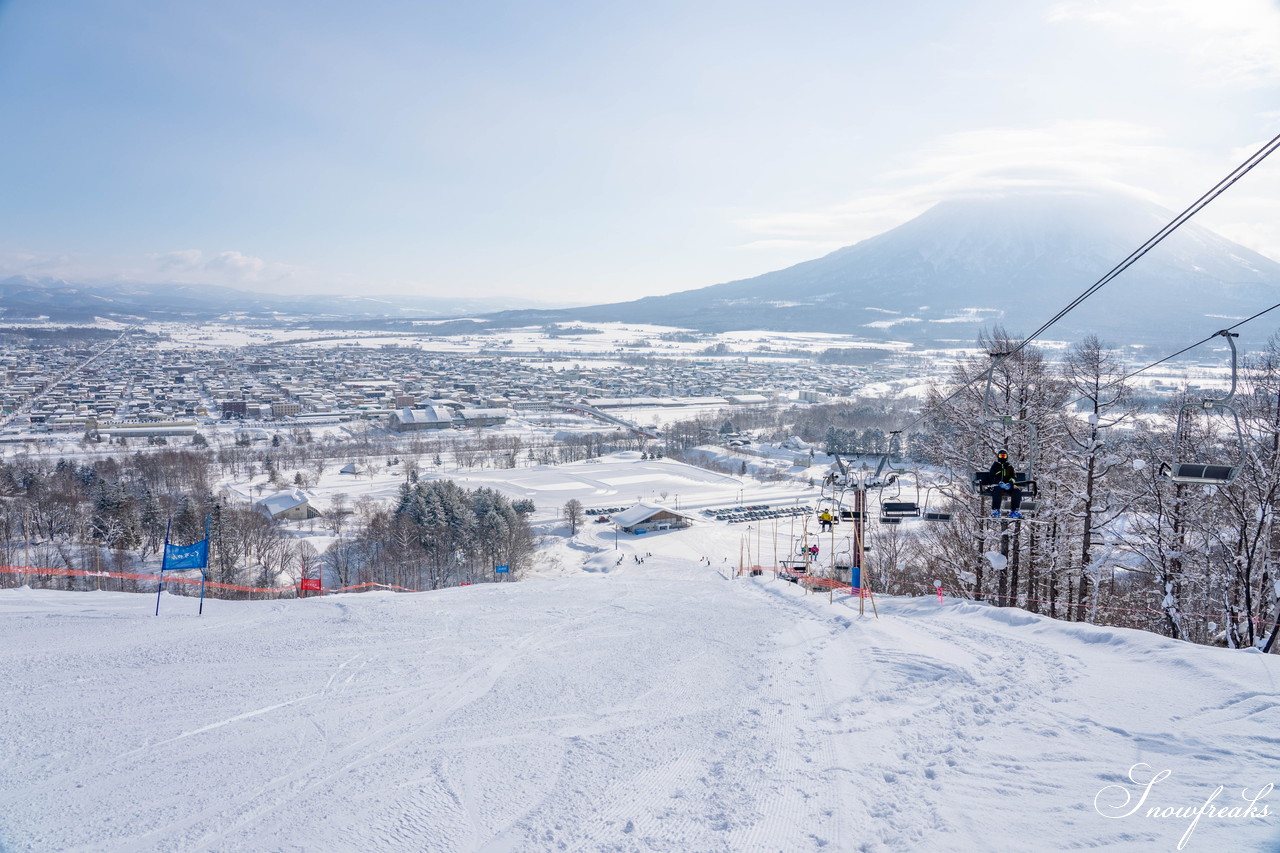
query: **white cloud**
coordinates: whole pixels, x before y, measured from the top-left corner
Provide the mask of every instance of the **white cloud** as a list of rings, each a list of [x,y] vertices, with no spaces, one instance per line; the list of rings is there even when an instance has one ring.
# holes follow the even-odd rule
[[[1270,0],[1131,0],[1127,2],[1108,1],[1104,3],[1069,2],[1053,7],[1047,19],[1052,23],[1078,22],[1094,25],[1114,35],[1145,44],[1157,44],[1196,68],[1199,78],[1207,86],[1250,86],[1265,85],[1280,79],[1280,6]]]
[[[144,280],[153,280],[157,274],[185,283],[217,283],[231,285],[282,281],[293,278],[298,270],[292,266],[268,261],[236,250],[228,250],[212,254],[196,249],[185,249],[147,256],[150,268],[133,270],[132,276]]]
[[[203,251],[196,249],[189,249],[170,252],[162,255],[153,256],[161,269],[176,269],[183,270],[198,269],[203,261]]]
[[[0,275],[24,275],[55,278],[87,284],[99,284],[123,281],[137,281],[149,283],[214,284],[236,287],[283,284],[295,280],[301,269],[292,265],[270,262],[232,249],[212,254],[199,249],[184,249],[138,256],[15,253],[0,255]]]
[[[261,277],[268,267],[267,263],[259,258],[246,255],[238,251],[225,251],[218,254],[205,265],[206,270],[225,271],[240,278],[248,280],[255,280]]]
[[[997,127],[949,134],[909,156],[910,164],[884,175],[877,186],[842,204],[816,210],[783,212],[744,220],[738,224],[759,237],[749,245],[820,243],[824,245],[845,245],[890,229],[944,200],[969,195],[1033,189],[1060,190],[1088,188],[1121,192],[1160,202],[1156,194],[1144,190],[1134,179],[1186,168],[1188,158],[1178,150],[1156,144],[1151,130],[1129,123],[1109,121],[1066,121],[1035,128]]]

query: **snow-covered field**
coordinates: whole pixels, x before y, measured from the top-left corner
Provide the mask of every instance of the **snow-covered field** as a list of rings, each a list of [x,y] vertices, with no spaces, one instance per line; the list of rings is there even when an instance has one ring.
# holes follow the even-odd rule
[[[852,600],[813,595],[770,577],[732,579],[702,528],[620,541],[589,527],[561,545],[556,576],[417,594],[379,593],[272,602],[206,601],[203,617],[189,598],[168,598],[155,618],[153,598],[116,593],[0,591],[0,851],[18,851],[1049,851],[1092,848],[1113,851],[1280,849],[1280,800],[1269,791],[1280,767],[1276,657],[1191,646],[1136,632],[1074,625],[956,600],[877,598],[878,618]]]
[[[751,330],[687,336],[688,340],[673,340],[672,334],[690,331],[677,327],[615,322],[576,322],[559,324],[565,331],[549,338],[544,323],[522,328],[485,329],[478,320],[475,334],[442,336],[433,334],[433,326],[445,321],[420,322],[420,335],[388,334],[358,330],[318,332],[309,328],[254,328],[246,330],[243,326],[211,323],[150,323],[145,327],[168,338],[160,347],[173,350],[212,346],[247,346],[298,341],[310,346],[327,347],[343,343],[369,347],[392,346],[419,346],[435,352],[475,353],[481,349],[491,353],[553,351],[588,356],[615,353],[630,342],[644,340],[646,354],[679,357],[701,355],[710,344],[723,343],[739,352],[751,352],[760,348],[815,352],[834,347],[910,350],[912,345],[902,342],[870,342],[852,335]],[[583,330],[583,334],[573,334],[573,330]]]

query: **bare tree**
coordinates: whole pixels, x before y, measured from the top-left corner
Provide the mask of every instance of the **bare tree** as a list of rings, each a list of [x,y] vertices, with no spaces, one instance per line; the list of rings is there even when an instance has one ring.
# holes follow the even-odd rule
[[[580,501],[576,499],[571,499],[563,506],[563,515],[570,525],[570,535],[576,534],[578,527],[582,524],[584,516],[583,507]]]
[[[1121,425],[1136,416],[1136,409],[1128,403],[1129,392],[1123,381],[1124,367],[1117,355],[1103,346],[1096,336],[1090,335],[1069,350],[1063,368],[1064,379],[1071,394],[1078,395],[1077,402],[1084,404],[1086,416],[1083,422],[1070,417],[1064,419],[1065,442],[1064,467],[1074,469],[1075,479],[1079,484],[1071,510],[1073,518],[1081,525],[1080,572],[1077,600],[1080,604],[1080,616],[1084,613],[1083,603],[1091,597],[1089,621],[1096,621],[1101,566],[1095,560],[1095,542],[1101,531],[1129,507],[1112,489],[1107,489],[1107,475],[1123,465],[1124,458],[1107,445],[1108,429]]]

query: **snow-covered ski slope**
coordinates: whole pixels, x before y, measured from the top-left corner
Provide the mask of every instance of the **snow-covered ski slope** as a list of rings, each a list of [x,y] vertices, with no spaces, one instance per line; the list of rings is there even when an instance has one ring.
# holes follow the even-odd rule
[[[1280,669],[1274,656],[1190,646],[1143,633],[1074,625],[956,600],[877,598],[879,618],[858,615],[858,602],[813,595],[770,577],[734,579],[674,547],[688,531],[623,542],[604,570],[417,594],[378,593],[275,602],[208,601],[200,618],[193,599],[166,596],[159,618],[146,595],[5,590],[0,599],[0,851],[38,851],[1046,851],[1088,849],[1133,851],[1280,850],[1280,796],[1265,793],[1248,817],[1242,791],[1254,796],[1280,774]],[[1196,809],[1211,799],[1236,814],[1193,817],[1148,815],[1148,809]],[[1166,771],[1133,814],[1144,783]]]

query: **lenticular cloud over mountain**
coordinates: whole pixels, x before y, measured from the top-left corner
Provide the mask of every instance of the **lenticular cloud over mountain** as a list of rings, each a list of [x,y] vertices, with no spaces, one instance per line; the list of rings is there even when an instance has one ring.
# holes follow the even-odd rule
[[[664,296],[575,310],[572,315],[580,319],[641,321],[718,331],[747,328],[828,331],[907,340],[973,339],[982,326],[998,322],[1013,334],[1030,333],[1174,220],[1176,213],[1132,198],[1094,193],[1055,193],[973,198],[944,202],[897,228],[811,261],[749,279]],[[1071,340],[1092,332],[1132,342],[1178,340],[1210,334],[1223,317],[1247,317],[1280,300],[1280,264],[1191,222],[1182,227],[1053,328],[1052,337]]]

